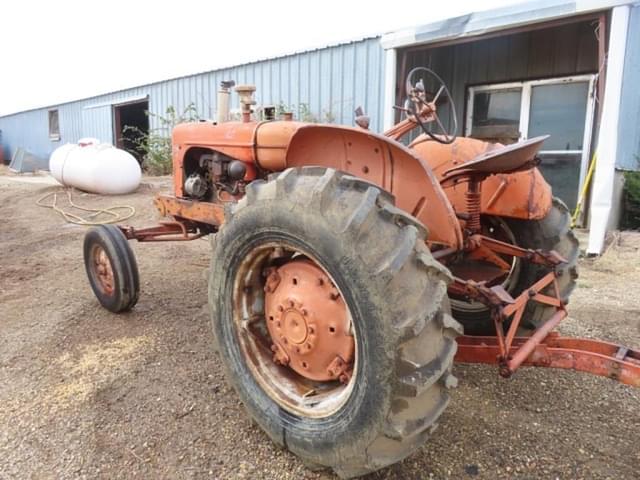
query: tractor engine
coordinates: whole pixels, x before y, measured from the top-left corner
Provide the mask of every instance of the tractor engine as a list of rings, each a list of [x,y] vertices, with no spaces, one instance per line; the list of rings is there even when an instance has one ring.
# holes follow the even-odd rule
[[[230,196],[243,195],[245,186],[244,178],[247,170],[245,163],[218,152],[199,148],[189,150],[183,165],[185,178],[183,188],[185,196],[199,200],[214,201],[224,201]]]

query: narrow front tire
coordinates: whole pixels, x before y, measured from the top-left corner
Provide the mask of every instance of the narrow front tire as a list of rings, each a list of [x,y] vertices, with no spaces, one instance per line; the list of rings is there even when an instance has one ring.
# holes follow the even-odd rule
[[[120,229],[114,225],[101,225],[91,228],[85,235],[83,248],[85,269],[92,289],[96,297],[102,306],[111,312],[118,313],[130,310],[137,302],[139,294],[139,275],[136,260],[128,241]]]

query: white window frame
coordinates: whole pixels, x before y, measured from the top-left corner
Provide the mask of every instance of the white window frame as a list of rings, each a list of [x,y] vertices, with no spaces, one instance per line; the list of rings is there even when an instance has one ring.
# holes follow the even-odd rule
[[[581,161],[579,181],[579,191],[584,182],[589,163],[594,112],[595,106],[595,88],[597,73],[527,81],[483,85],[468,87],[467,105],[465,123],[465,136],[471,136],[473,115],[473,104],[475,93],[514,88],[521,88],[521,98],[519,128],[519,141],[528,139],[530,110],[532,87],[542,85],[574,83],[587,81],[589,83],[585,118],[585,124],[582,150],[541,150],[540,153],[561,155],[566,154],[576,154],[581,153]]]
[[[47,115],[48,123],[48,127],[49,137],[50,141],[59,141],[61,137],[60,132],[60,116],[59,109],[55,108],[56,109],[49,109]],[[57,131],[52,132],[52,124],[51,120],[52,118],[52,114],[56,114],[55,115],[57,122]]]

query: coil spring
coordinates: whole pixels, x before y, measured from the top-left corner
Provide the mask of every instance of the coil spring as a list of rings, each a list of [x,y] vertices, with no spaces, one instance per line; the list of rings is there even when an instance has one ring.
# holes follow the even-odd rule
[[[469,219],[467,222],[467,228],[473,232],[479,232],[481,228],[480,220],[481,204],[481,195],[479,191],[474,191],[470,188],[465,194],[466,206],[467,214],[469,215]]]

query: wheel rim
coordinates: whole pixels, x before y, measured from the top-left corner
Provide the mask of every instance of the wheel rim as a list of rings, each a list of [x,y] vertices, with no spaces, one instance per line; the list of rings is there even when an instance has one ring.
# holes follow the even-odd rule
[[[115,287],[115,280],[112,266],[107,253],[103,247],[99,245],[93,245],[91,252],[91,261],[92,273],[97,285],[101,292],[109,296],[113,294]]]
[[[332,415],[345,405],[353,390],[357,373],[357,338],[351,315],[340,290],[326,269],[309,253],[282,243],[270,243],[258,247],[245,256],[234,282],[233,301],[233,323],[240,350],[253,377],[268,396],[283,408],[295,414],[313,418],[320,418]]]
[[[483,220],[483,234],[495,239],[500,240],[513,245],[517,245],[516,239],[514,234],[505,221],[497,217],[485,217]],[[518,282],[521,264],[520,259],[515,256],[511,256],[511,267],[505,279],[499,284],[507,291],[512,294]],[[471,313],[483,312],[489,309],[485,304],[478,302],[470,302],[452,297],[450,300],[452,308],[460,312]]]

